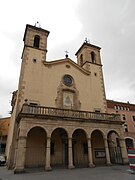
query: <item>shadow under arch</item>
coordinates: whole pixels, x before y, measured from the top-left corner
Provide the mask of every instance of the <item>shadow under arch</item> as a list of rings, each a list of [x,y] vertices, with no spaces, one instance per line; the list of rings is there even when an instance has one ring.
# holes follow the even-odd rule
[[[56,167],[67,166],[68,164],[68,135],[67,131],[63,128],[57,127],[59,128],[54,129],[51,135],[51,154],[50,152],[51,156],[51,165],[52,167]]]
[[[28,167],[40,167],[45,166],[45,162],[46,146],[47,136],[46,131],[41,127],[37,126],[32,128],[28,131],[26,143],[26,150],[25,161],[25,165],[26,169]]]
[[[87,136],[87,132],[86,134],[85,130],[78,128],[79,129],[75,129],[72,135],[72,141],[73,157],[73,165],[76,167],[88,167],[88,149]]]
[[[105,165],[106,163],[105,147],[104,142],[104,134],[101,130],[97,129],[96,129],[92,131],[91,136],[91,144],[92,148],[93,162],[96,166],[99,165]]]
[[[125,140],[127,150],[129,148],[134,148],[134,139],[130,137],[126,137]]]

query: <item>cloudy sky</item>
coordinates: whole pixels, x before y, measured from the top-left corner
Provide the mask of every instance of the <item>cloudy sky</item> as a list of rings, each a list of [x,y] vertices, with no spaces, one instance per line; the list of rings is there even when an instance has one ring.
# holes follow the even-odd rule
[[[48,38],[48,50],[47,59],[50,60],[62,58],[65,56],[65,50],[69,51],[69,57],[76,62],[75,54],[84,41],[86,37],[90,40],[90,43],[101,47],[101,54],[105,84],[106,94],[107,98],[109,99],[126,102],[135,103],[135,49],[135,0],[37,0],[5,0],[0,3],[0,47],[1,56],[0,61],[0,117],[4,117],[8,116],[11,109],[10,102],[11,102],[12,92],[17,89],[21,62],[21,55],[23,47],[23,37],[26,24],[34,25],[36,21],[40,22],[42,28],[50,31],[50,34]]]

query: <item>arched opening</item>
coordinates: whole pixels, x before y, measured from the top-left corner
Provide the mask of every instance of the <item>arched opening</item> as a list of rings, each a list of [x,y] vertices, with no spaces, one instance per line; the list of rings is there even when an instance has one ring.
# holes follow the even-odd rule
[[[45,162],[46,142],[46,133],[44,129],[40,127],[35,127],[33,128],[28,132],[26,146],[26,154],[25,163],[25,167],[40,167],[45,166]]]
[[[105,165],[106,163],[105,149],[104,145],[104,141],[102,132],[99,130],[94,130],[91,135],[91,141],[92,149],[93,159],[93,163],[96,165]]]
[[[107,138],[108,140],[108,144],[110,156],[110,160],[112,164],[122,164],[122,159],[121,150],[120,146],[119,137],[118,133],[114,131],[110,131],[108,134]]]
[[[125,138],[126,145],[127,149],[130,148],[134,148],[133,139],[129,138]]]
[[[85,131],[81,129],[76,129],[78,130],[75,130],[72,137],[72,141],[73,155],[73,163],[75,167],[87,167],[88,165],[88,148],[87,139]]]
[[[92,63],[96,63],[96,59],[95,56],[96,56],[94,52],[91,52],[91,59]]]
[[[52,167],[56,166],[54,167],[61,166],[67,166],[68,164],[68,136],[66,131],[62,128],[58,128],[54,130],[51,136],[51,165]]]
[[[34,41],[34,45],[33,45],[35,48],[39,48],[40,40],[40,36],[36,35],[35,34]]]

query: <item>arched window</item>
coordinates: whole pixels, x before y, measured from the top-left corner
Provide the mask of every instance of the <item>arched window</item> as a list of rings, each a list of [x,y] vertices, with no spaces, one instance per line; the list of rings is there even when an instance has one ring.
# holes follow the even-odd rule
[[[80,57],[80,66],[83,66],[83,54],[81,54]]]
[[[40,38],[40,36],[36,35],[35,34],[34,41],[34,47],[39,48]]]
[[[92,63],[93,63],[97,62],[95,60],[95,53],[93,52],[91,52],[91,59]]]

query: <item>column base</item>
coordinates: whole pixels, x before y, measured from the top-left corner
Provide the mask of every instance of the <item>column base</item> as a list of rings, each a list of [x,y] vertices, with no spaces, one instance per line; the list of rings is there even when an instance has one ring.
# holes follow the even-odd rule
[[[72,165],[70,165],[69,164],[68,169],[74,169],[76,167]]]
[[[50,165],[49,167],[45,167],[46,172],[47,171],[51,171],[52,169]]]
[[[92,168],[96,167],[95,166],[95,164],[93,164],[89,163],[89,167]]]
[[[22,169],[15,168],[14,170],[14,174],[26,173],[25,172],[24,168]]]
[[[111,163],[107,163],[106,166],[112,166],[112,164]]]

